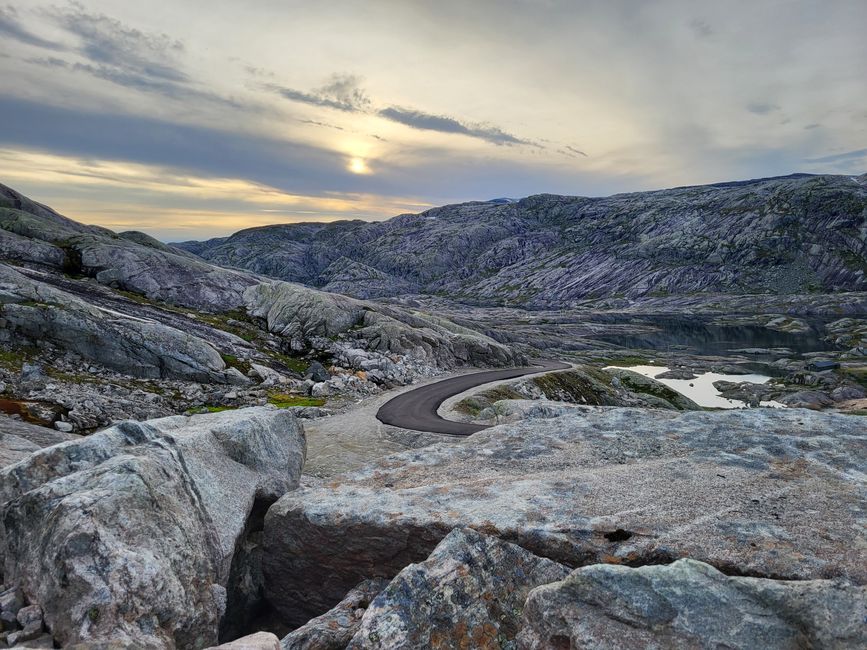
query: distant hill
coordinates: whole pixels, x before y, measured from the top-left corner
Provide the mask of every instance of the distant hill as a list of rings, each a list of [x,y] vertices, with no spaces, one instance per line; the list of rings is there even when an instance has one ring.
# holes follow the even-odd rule
[[[451,205],[375,223],[356,221],[278,225],[247,229],[226,238],[175,244],[212,262],[365,298],[404,294],[410,292],[441,294],[478,304],[515,304],[533,307],[557,307],[582,298],[612,296],[678,295],[705,292],[778,294],[867,290],[867,177],[797,175],[618,195],[602,198],[537,195],[514,201],[499,200]]]

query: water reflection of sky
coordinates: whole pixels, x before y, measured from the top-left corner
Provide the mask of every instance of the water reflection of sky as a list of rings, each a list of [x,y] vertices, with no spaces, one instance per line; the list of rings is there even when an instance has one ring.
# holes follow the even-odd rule
[[[691,399],[702,407],[730,409],[748,407],[747,403],[737,400],[733,400],[723,397],[713,385],[715,381],[748,382],[758,384],[763,384],[770,380],[769,376],[758,374],[737,375],[708,372],[699,375],[694,379],[656,379],[656,375],[668,371],[669,367],[641,365],[624,368],[654,379]],[[784,408],[783,404],[773,401],[761,402],[761,406]]]

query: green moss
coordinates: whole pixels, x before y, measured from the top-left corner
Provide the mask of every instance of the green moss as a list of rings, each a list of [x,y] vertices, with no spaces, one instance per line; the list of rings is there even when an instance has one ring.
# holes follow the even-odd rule
[[[221,354],[221,358],[228,367],[235,368],[245,375],[251,370],[251,365],[249,361],[240,359],[233,355],[225,354]]]
[[[0,349],[0,366],[10,370],[20,370],[23,364],[36,356],[36,348],[25,347],[18,349],[11,350],[5,349]]]
[[[314,407],[323,406],[326,402],[325,398],[319,398],[274,392],[268,394],[268,402],[279,408],[302,407]]]
[[[861,385],[862,387],[867,388],[867,366],[860,366],[856,367],[844,367],[839,371]]]

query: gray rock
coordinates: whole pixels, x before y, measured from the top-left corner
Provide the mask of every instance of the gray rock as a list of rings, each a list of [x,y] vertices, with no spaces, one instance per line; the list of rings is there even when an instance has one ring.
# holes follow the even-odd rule
[[[362,618],[361,626],[347,649],[385,648],[413,650],[417,648],[507,648],[512,645],[520,627],[522,607],[532,587],[563,579],[570,573],[568,568],[550,560],[538,557],[515,545],[465,529],[455,529],[441,541],[426,561],[405,567],[374,600]]]
[[[247,309],[251,316],[264,319],[269,331],[293,342],[293,349],[318,348],[340,336],[357,342],[368,349],[378,352],[405,355],[444,368],[468,365],[512,365],[523,362],[523,358],[507,347],[486,336],[435,316],[419,314],[391,306],[370,303],[285,282],[270,282],[249,288],[245,294]]]
[[[690,370],[686,369],[672,369],[655,375],[654,379],[676,379],[689,380],[694,379],[698,376]]]
[[[834,401],[829,394],[822,391],[801,391],[780,397],[779,401],[792,408],[805,408],[813,410],[820,410],[825,407],[833,405]]]
[[[266,505],[297,485],[306,450],[304,434],[290,412],[267,408],[254,408],[188,417],[176,416],[143,423],[127,422],[95,434],[38,451],[0,473],[0,503],[4,504],[5,581],[20,586],[28,602],[41,604],[46,624],[61,644],[83,643],[91,647],[104,643],[149,647],[202,647],[216,642],[218,624],[256,608],[258,593],[249,594],[243,587],[253,579],[237,567],[236,551],[247,544]]]
[[[864,398],[867,394],[862,388],[855,386],[840,386],[831,391],[830,396],[835,402],[851,400]]]
[[[867,571],[850,533],[865,514],[864,483],[859,471],[867,444],[867,435],[862,418],[790,409],[758,409],[708,413],[616,408],[576,408],[561,417],[500,426],[476,434],[459,444],[441,444],[388,457],[326,485],[299,489],[274,503],[265,518],[264,571],[268,598],[289,622],[301,623],[328,610],[361,580],[373,576],[392,577],[409,563],[422,561],[454,527],[463,526],[513,542],[536,554],[572,566],[604,561],[627,563],[667,562],[686,555],[729,571],[789,579],[844,578],[863,583]]]
[[[27,341],[47,341],[92,361],[139,377],[158,378],[175,378],[241,384],[247,380],[226,365],[217,350],[207,342],[180,330],[158,323],[111,313],[89,304],[66,292],[28,278],[7,266],[0,264],[0,308],[10,331]],[[45,385],[45,380],[25,371],[22,383],[28,386]]]
[[[17,622],[23,627],[37,623],[41,628],[43,620],[43,615],[41,607],[37,604],[22,607],[17,614]]]
[[[596,565],[578,569],[563,581],[537,588],[530,593],[524,612],[524,626],[519,637],[520,649],[581,647],[591,650],[614,648],[640,648],[657,649],[680,648],[783,649],[798,648],[863,648],[867,643],[867,629],[862,621],[867,607],[867,589],[826,580],[786,581],[726,576],[707,564],[684,559],[667,566],[648,566],[635,569],[620,566]]]
[[[233,641],[209,648],[208,650],[280,650],[280,642],[277,636],[269,632],[257,632],[257,633],[240,638]]]
[[[4,415],[0,415],[0,468],[10,465],[25,458],[38,449],[76,438],[79,436],[64,433],[45,427],[37,426],[13,419]]]
[[[867,277],[864,273],[863,231],[867,224],[867,177],[794,175],[785,177],[617,195],[603,198],[537,195],[512,203],[476,202],[440,207],[415,215],[403,215],[384,222],[282,225],[244,230],[230,237],[182,246],[213,262],[358,296],[440,292],[477,303],[559,308],[586,297],[622,295],[631,300],[661,293],[672,295],[742,292],[784,294],[867,289]],[[787,317],[763,322],[786,331],[801,331],[802,322]]]
[[[360,627],[363,614],[377,595],[388,585],[388,581],[380,579],[365,580],[353,589],[333,608],[324,614],[309,621],[286,636],[281,641],[282,650],[344,650]]]
[[[57,431],[68,433],[72,432],[74,428],[72,424],[68,422],[61,421],[57,421],[54,423],[54,427]]]
[[[310,379],[315,382],[324,382],[329,380],[331,376],[322,364],[317,361],[313,361],[308,367],[304,376],[305,379]]]

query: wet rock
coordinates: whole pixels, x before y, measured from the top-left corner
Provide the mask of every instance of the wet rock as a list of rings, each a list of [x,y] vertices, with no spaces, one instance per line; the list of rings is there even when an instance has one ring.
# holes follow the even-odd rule
[[[446,647],[455,648],[509,648],[520,628],[521,613],[527,596],[532,587],[566,578],[569,568],[550,560],[538,557],[518,546],[466,529],[454,529],[434,550],[426,561],[405,567],[371,604],[361,621],[361,626],[348,649],[377,648],[405,649]]]
[[[257,632],[257,633],[240,638],[233,641],[209,648],[208,650],[281,650],[280,642],[276,635],[268,632]]]
[[[560,417],[506,425],[483,431],[458,444],[442,444],[390,456],[328,484],[288,493],[270,508],[265,520],[264,570],[268,597],[289,623],[301,624],[333,607],[357,582],[372,576],[392,577],[408,564],[424,560],[445,535],[460,525],[518,544],[533,553],[573,567],[598,562],[639,563],[669,561],[686,555],[740,573],[795,579],[842,577],[861,583],[867,576],[860,551],[853,546],[850,533],[865,514],[864,483],[858,471],[867,441],[862,418],[790,409],[757,409],[710,413],[579,406]]]
[[[257,603],[237,602],[246,595],[232,581],[236,550],[246,542],[251,515],[297,485],[306,450],[303,431],[290,413],[267,407],[185,417],[175,416],[143,423],[126,422],[84,438],[43,449],[0,472],[0,498],[4,511],[5,581],[20,588],[28,601],[42,605],[45,621],[59,643],[95,646],[105,642],[142,647],[202,647],[216,642],[218,625],[225,612]]]
[[[282,650],[344,650],[358,630],[364,613],[378,594],[388,585],[388,581],[380,579],[372,579],[363,582],[353,589],[333,608],[321,616],[313,619],[284,637],[281,641]]]
[[[520,634],[518,647],[522,649],[579,647],[590,650],[614,648],[724,648],[748,650],[759,647],[764,649],[817,648],[862,648],[867,644],[867,629],[862,623],[867,600],[867,589],[826,580],[786,581],[726,576],[707,564],[685,559],[666,566],[648,566],[635,569],[608,565],[595,565],[578,569],[563,581],[537,588],[530,593],[524,612],[524,627]]]

